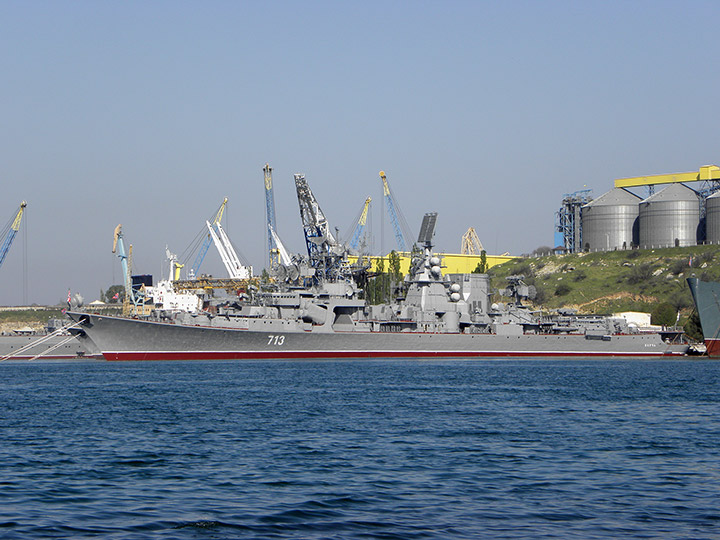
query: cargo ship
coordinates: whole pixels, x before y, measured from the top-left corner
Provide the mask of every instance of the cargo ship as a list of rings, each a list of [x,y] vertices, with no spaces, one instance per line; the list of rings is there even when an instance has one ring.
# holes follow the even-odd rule
[[[493,302],[487,274],[443,274],[440,259],[432,254],[429,243],[414,255],[411,268],[401,287],[402,296],[389,303],[370,305],[362,297],[362,291],[351,276],[339,271],[334,279],[317,277],[310,285],[287,285],[272,291],[251,291],[242,299],[238,297],[198,310],[169,309],[156,298],[147,314],[121,318],[76,310],[67,314],[79,324],[73,331],[89,350],[99,350],[106,360],[314,359],[540,357],[656,357],[684,355],[688,349],[681,330],[643,331],[627,323],[626,319],[592,315],[579,315],[569,309],[543,315],[533,311],[523,303],[532,293],[532,287],[525,284],[522,276],[511,276],[501,293],[509,302]]]
[[[687,279],[700,320],[702,328],[704,341],[708,356],[715,357],[720,357],[720,282],[703,281],[696,277],[691,277]]]

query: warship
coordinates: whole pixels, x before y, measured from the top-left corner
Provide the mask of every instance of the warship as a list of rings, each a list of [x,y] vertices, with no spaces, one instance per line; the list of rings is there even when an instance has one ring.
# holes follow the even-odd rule
[[[706,348],[707,355],[713,357],[720,357],[720,282],[704,281],[694,276],[687,279],[700,320],[702,328],[704,341]]]
[[[116,229],[114,248],[119,245],[126,281],[126,294],[134,303],[129,316],[117,317],[83,311],[67,312],[76,325],[72,331],[88,350],[98,351],[108,360],[169,360],[379,358],[578,357],[661,356],[684,355],[688,348],[679,329],[646,332],[628,323],[625,319],[575,313],[570,309],[544,315],[533,311],[523,303],[533,296],[534,288],[523,281],[523,276],[511,276],[501,294],[508,302],[494,302],[488,274],[443,274],[442,261],[431,249],[438,213],[425,214],[407,273],[390,301],[375,305],[368,303],[360,284],[367,284],[370,265],[361,257],[351,259],[348,246],[336,239],[303,175],[294,175],[308,255],[290,258],[273,229],[269,229],[282,255],[272,270],[274,283],[258,288],[246,280],[242,291],[220,298],[201,298],[199,294],[176,291],[170,279],[135,292],[131,287],[120,226]],[[238,269],[233,256],[225,257],[230,275]],[[213,235],[221,251],[221,235]]]
[[[0,335],[0,361],[37,360],[37,359],[50,360],[95,359],[95,354],[84,347],[68,330],[69,325],[58,319],[50,319],[45,327],[40,331],[33,331],[29,329],[21,329]],[[89,341],[84,344],[89,345]]]
[[[631,325],[623,318],[577,314],[568,309],[547,315],[536,314],[522,302],[532,295],[532,287],[525,284],[521,276],[511,276],[502,293],[510,299],[505,303],[493,303],[488,274],[443,274],[440,259],[432,253],[430,243],[426,242],[422,250],[413,257],[411,270],[402,283],[403,296],[390,303],[369,306],[352,275],[341,272],[337,279],[314,279],[310,286],[289,285],[274,291],[253,291],[198,310],[166,309],[165,304],[172,301],[166,291],[161,304],[155,296],[150,313],[128,317],[116,317],[79,311],[67,313],[78,325],[73,331],[89,350],[99,350],[107,360],[161,360],[398,358],[563,357],[619,357],[684,355],[688,348],[679,330],[645,332]]]

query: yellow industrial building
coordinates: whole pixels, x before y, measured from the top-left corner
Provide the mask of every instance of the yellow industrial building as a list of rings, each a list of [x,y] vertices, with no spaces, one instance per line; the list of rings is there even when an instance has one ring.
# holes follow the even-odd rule
[[[455,273],[471,273],[481,261],[481,255],[441,253],[436,253],[436,255],[441,258],[441,264],[444,274]],[[518,257],[507,255],[486,255],[486,262],[489,268],[517,258]],[[411,261],[411,254],[408,252],[398,252],[400,259],[400,266],[402,274],[407,274],[409,270]],[[370,256],[371,267],[371,271],[378,271],[378,262],[382,259],[384,271],[387,272],[389,265],[389,254],[383,257],[375,256]],[[358,258],[351,258],[350,261],[355,262]]]

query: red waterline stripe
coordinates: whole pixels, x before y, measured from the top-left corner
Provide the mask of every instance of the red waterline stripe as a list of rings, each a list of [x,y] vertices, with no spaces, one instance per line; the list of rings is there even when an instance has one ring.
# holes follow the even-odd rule
[[[716,357],[720,356],[720,339],[705,339],[705,342],[708,356]]]
[[[681,356],[682,353],[664,352],[660,353],[622,352],[583,352],[579,351],[565,352],[538,352],[518,351],[496,352],[479,352],[457,351],[453,352],[423,351],[289,351],[282,353],[275,351],[185,351],[148,351],[144,352],[105,352],[104,357],[110,361],[151,361],[174,360],[214,360],[237,359],[314,359],[337,358],[455,358],[504,357],[638,357]]]
[[[27,355],[9,356],[4,360],[29,360],[33,359],[40,360],[49,359],[58,360],[60,359],[65,360],[82,358],[83,359],[101,359],[103,355],[86,355],[82,356],[74,355],[42,355],[36,356],[38,355]]]

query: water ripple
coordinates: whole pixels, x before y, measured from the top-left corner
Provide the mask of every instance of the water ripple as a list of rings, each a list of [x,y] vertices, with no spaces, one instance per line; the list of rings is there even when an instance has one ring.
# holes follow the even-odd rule
[[[720,514],[717,510],[720,452],[720,363],[705,361],[505,361],[471,362],[234,362],[1,364],[0,401],[0,538],[216,539],[492,538],[720,538]]]

